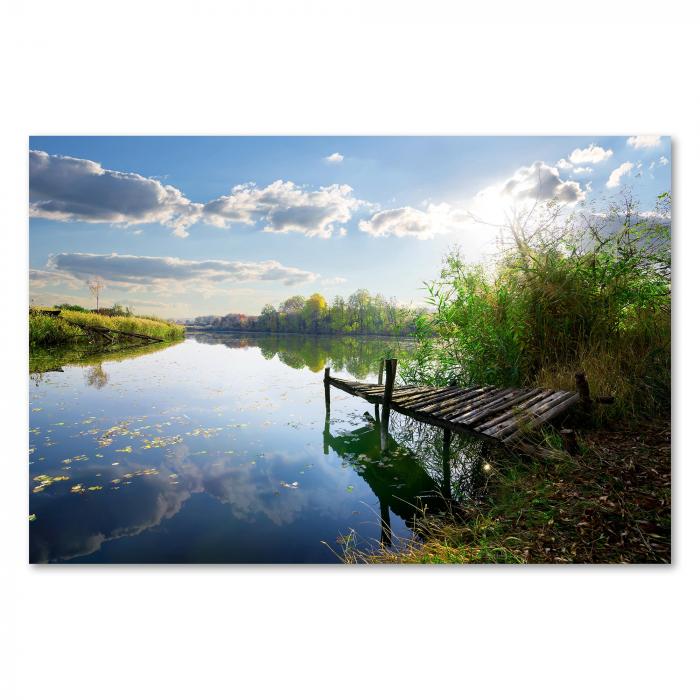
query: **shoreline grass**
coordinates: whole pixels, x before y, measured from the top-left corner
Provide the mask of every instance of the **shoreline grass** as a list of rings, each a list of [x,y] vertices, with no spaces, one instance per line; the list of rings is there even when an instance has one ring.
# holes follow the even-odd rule
[[[118,315],[103,315],[98,313],[61,309],[59,315],[50,315],[42,313],[42,309],[29,309],[29,346],[31,350],[72,345],[83,345],[93,347],[97,344],[85,329],[96,326],[129,333],[138,333],[165,341],[172,341],[184,338],[185,330],[183,326],[163,320],[136,316]]]

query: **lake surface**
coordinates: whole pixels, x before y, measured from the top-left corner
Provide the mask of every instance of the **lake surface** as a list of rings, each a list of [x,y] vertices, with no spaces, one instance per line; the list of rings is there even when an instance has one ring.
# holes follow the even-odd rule
[[[324,366],[331,365],[333,374],[375,382],[380,357],[395,356],[400,342],[374,339],[194,333],[181,343],[126,352],[87,356],[76,353],[39,354],[30,356],[29,511],[30,515],[30,562],[103,563],[335,563],[349,542],[364,549],[398,545],[411,536],[414,519],[424,511],[445,508],[446,499],[468,497],[477,482],[480,460],[479,447],[460,438],[449,471],[444,463],[441,432],[393,413],[387,444],[382,448],[372,405],[332,388],[330,421],[326,419],[322,378]]]

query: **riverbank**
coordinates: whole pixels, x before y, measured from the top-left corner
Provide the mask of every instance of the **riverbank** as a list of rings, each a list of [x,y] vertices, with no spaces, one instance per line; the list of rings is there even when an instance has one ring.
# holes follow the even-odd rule
[[[349,563],[671,563],[671,433],[670,416],[611,428],[600,428],[579,434],[581,454],[555,463],[523,459],[504,453],[489,457],[483,498],[440,517],[427,517],[419,522],[414,538],[394,549],[380,548],[368,553],[354,542],[345,549],[344,560]]]
[[[185,330],[183,326],[157,318],[121,315],[106,315],[89,312],[60,309],[58,314],[54,313],[57,309],[29,309],[29,344],[30,350],[68,346],[88,346],[93,347],[96,343],[90,329],[97,327],[123,333],[137,334],[164,341],[180,340],[184,338]]]

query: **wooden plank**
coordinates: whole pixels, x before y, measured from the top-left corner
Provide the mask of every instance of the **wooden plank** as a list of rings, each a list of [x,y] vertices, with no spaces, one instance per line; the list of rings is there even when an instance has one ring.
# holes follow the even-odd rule
[[[433,390],[427,390],[420,392],[410,392],[410,393],[397,396],[394,396],[393,403],[404,406],[411,402],[417,401],[429,397],[433,392]]]
[[[543,390],[539,389],[537,394],[525,400],[521,400],[517,405],[509,407],[507,411],[491,419],[485,423],[479,425],[479,432],[485,432],[492,429],[496,430],[502,424],[515,419],[521,410],[540,401],[555,392],[551,390]]]
[[[462,410],[463,406],[478,399],[478,397],[483,396],[486,392],[495,391],[493,387],[484,387],[464,391],[460,396],[445,402],[440,409],[435,412],[435,416],[446,418],[452,413]]]
[[[540,394],[541,389],[536,389],[524,392],[519,391],[512,397],[496,405],[482,409],[470,418],[468,422],[462,421],[469,425],[479,432],[481,432],[485,423],[488,424],[486,420],[497,414],[502,414],[503,411],[519,403],[528,398],[532,398]]]
[[[455,400],[460,401],[466,392],[464,389],[460,389],[458,392],[444,396],[436,398],[429,402],[422,405],[416,409],[420,412],[424,412],[434,414],[439,410],[443,408],[448,400]]]
[[[492,434],[498,439],[503,440],[506,436],[519,430],[524,426],[543,413],[565,400],[572,393],[563,391],[555,391],[548,397],[535,403],[526,409],[512,421]]]
[[[456,417],[467,411],[475,408],[486,403],[496,396],[501,390],[495,387],[491,387],[479,394],[456,406],[447,413],[443,417],[449,420],[453,420]]]
[[[443,399],[461,391],[459,388],[451,387],[440,389],[435,389],[424,397],[411,400],[403,404],[404,407],[416,410],[423,406],[439,399]]]
[[[504,444],[508,444],[522,437],[523,433],[528,432],[540,425],[551,420],[555,417],[568,409],[579,401],[579,394],[568,392],[569,396],[515,432],[502,440]]]
[[[447,419],[457,422],[464,416],[469,414],[475,410],[485,407],[493,401],[496,400],[509,391],[508,389],[493,389],[480,395],[470,402],[456,409],[446,416]]]
[[[505,389],[492,396],[490,400],[481,403],[468,411],[461,414],[453,419],[454,420],[465,425],[470,425],[471,421],[477,420],[484,410],[495,407],[497,408],[507,401],[515,397],[517,391]]]

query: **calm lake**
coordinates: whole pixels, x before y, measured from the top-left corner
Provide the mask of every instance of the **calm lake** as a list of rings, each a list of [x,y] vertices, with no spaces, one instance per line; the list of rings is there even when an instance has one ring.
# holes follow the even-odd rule
[[[332,374],[375,382],[380,359],[411,348],[399,341],[359,338],[191,333],[184,342],[127,352],[87,356],[73,353],[33,354],[30,358],[29,508],[30,512],[30,562],[113,563],[336,563],[348,542],[370,550],[380,543],[398,545],[412,534],[411,525],[425,510],[444,509],[446,500],[469,497],[479,470],[479,445],[454,441],[451,471],[445,467],[441,432],[393,413],[384,451],[371,404],[332,388],[330,421],[326,421],[322,368],[332,366]]]

